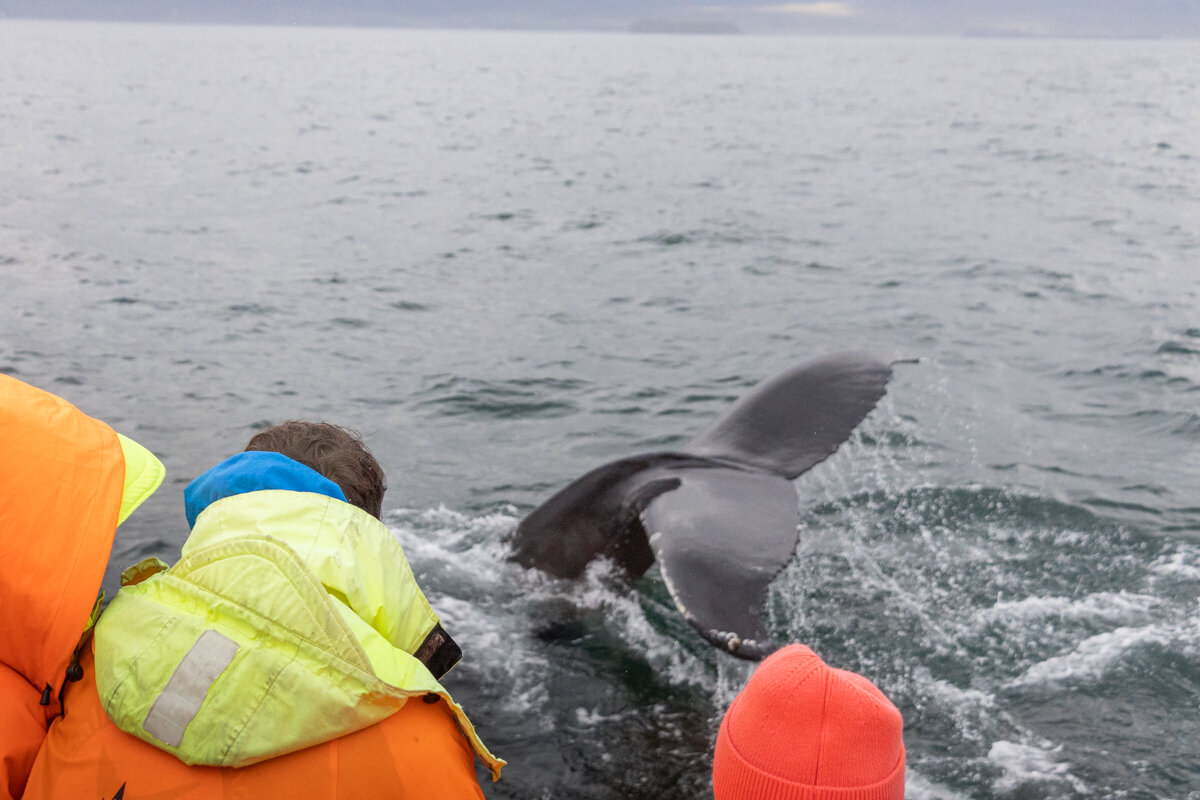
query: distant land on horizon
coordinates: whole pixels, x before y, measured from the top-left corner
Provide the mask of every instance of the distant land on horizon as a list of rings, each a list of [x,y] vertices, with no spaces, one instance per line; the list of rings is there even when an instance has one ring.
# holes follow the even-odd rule
[[[11,18],[138,22],[503,30],[711,34],[921,36],[1051,39],[1055,38],[1160,39],[1200,37],[1200,0],[1043,0],[1035,5],[1023,0],[859,0],[773,3],[737,0],[607,0],[603,4],[583,2],[564,4],[557,0],[458,0],[450,5],[441,0],[342,0],[335,6],[326,0],[0,0],[0,19]]]
[[[642,19],[634,22],[628,30],[633,33],[665,33],[688,34],[736,35],[743,33],[736,24],[725,22],[713,22],[660,19]]]

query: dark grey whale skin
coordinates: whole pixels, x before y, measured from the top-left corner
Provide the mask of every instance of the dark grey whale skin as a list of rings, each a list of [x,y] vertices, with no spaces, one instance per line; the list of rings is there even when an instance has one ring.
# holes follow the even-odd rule
[[[562,578],[577,578],[596,557],[610,557],[636,579],[657,560],[669,593],[688,622],[712,644],[736,656],[757,661],[776,649],[760,619],[769,584],[792,558],[798,539],[798,501],[791,481],[835,452],[886,392],[892,364],[862,353],[838,353],[787,369],[755,386],[709,427],[676,452],[645,453],[611,462],[588,472],[538,506],[518,524],[512,536],[512,560]]]

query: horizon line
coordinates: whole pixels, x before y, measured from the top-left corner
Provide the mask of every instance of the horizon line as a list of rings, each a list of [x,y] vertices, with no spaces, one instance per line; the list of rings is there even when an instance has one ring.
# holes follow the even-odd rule
[[[430,31],[457,31],[531,33],[594,33],[673,37],[700,36],[719,38],[746,37],[948,39],[984,39],[1038,41],[1184,41],[1199,39],[1200,34],[1159,33],[1133,34],[1061,33],[1052,35],[1013,31],[969,28],[957,33],[926,31],[889,31],[857,32],[809,30],[765,31],[724,31],[682,30],[676,31],[636,30],[635,25],[646,20],[633,20],[622,27],[579,26],[545,27],[478,25],[419,24],[394,21],[308,21],[211,19],[190,18],[174,19],[152,16],[113,17],[68,15],[12,15],[0,10],[0,22],[67,22],[140,25],[233,27],[368,29]]]

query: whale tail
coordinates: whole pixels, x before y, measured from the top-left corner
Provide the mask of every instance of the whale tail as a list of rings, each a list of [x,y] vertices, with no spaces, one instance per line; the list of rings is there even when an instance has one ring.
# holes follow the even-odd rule
[[[828,356],[781,372],[760,383],[734,403],[728,411],[686,445],[686,452],[716,458],[730,458],[790,479],[796,478],[833,454],[884,395],[892,366],[869,355],[858,353],[843,353]]]
[[[685,618],[708,642],[741,658],[759,660],[776,649],[760,619],[769,584],[793,557],[798,537],[799,511],[792,480],[833,454],[884,395],[892,366],[866,355],[851,353],[829,356],[782,372],[760,383],[685,447],[683,452],[646,454],[616,461],[588,472],[549,499],[520,522],[513,536],[513,560],[561,577],[577,577],[594,557],[610,556],[636,578],[657,559],[666,587]]]

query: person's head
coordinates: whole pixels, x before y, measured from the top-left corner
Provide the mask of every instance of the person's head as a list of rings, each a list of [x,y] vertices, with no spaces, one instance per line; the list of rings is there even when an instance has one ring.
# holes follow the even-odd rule
[[[770,656],[758,667],[726,713],[719,730],[713,765],[714,800],[902,800],[904,795],[905,759],[901,714],[882,692],[861,675],[827,666],[812,650],[802,645],[788,645]]]
[[[277,452],[307,466],[340,486],[348,502],[379,518],[381,514],[382,499],[387,487],[383,471],[357,432],[328,423],[293,420],[276,425],[257,434],[251,438],[244,450]]]

